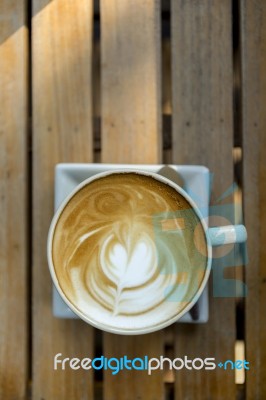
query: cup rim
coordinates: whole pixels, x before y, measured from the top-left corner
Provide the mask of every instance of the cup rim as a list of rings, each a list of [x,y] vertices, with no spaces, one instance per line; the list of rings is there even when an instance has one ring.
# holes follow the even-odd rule
[[[199,298],[207,284],[211,270],[212,256],[212,247],[206,222],[194,200],[186,193],[184,189],[174,182],[158,173],[131,168],[119,169],[111,170],[98,173],[84,180],[75,187],[62,202],[56,211],[53,217],[49,228],[47,242],[47,254],[48,264],[53,283],[55,285],[56,289],[69,308],[84,321],[90,325],[106,332],[124,335],[138,335],[150,333],[163,329],[177,321],[192,308]],[[92,182],[106,176],[118,174],[123,174],[134,173],[143,176],[149,176],[158,181],[170,186],[183,196],[187,202],[191,205],[199,220],[204,231],[205,235],[207,251],[207,259],[204,277],[192,300],[177,314],[168,320],[149,327],[135,329],[131,329],[111,327],[95,321],[84,314],[68,299],[60,285],[56,274],[52,256],[52,247],[54,231],[58,221],[66,206],[73,197],[84,187],[88,185]]]

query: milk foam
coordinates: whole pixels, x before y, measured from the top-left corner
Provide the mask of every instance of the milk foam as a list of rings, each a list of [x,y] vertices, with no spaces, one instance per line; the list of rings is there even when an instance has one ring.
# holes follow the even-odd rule
[[[56,274],[63,292],[76,308],[96,324],[98,323],[116,328],[129,329],[140,329],[158,324],[172,318],[185,307],[195,294],[204,276],[207,260],[199,254],[194,245],[193,229],[177,229],[169,235],[157,234],[154,223],[156,217],[162,213],[186,209],[189,214],[188,224],[194,226],[200,222],[185,199],[171,187],[150,177],[131,173],[110,175],[99,179],[82,188],[66,206],[55,228],[53,247],[53,260]],[[206,248],[203,229],[197,229],[197,243]]]

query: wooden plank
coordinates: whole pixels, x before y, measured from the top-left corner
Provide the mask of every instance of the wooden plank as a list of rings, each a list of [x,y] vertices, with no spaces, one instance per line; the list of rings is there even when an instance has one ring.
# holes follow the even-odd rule
[[[232,62],[231,1],[227,0],[223,1],[217,0],[212,1],[204,0],[199,2],[178,0],[172,0],[172,70],[173,84],[172,88],[173,102],[173,162],[180,164],[198,164],[207,165],[213,174],[213,191],[212,198],[214,202],[233,182],[233,162],[232,158],[233,136],[232,99]],[[217,362],[229,359],[234,360],[235,324],[235,298],[214,298],[211,292],[210,301],[210,319],[206,325],[188,326],[181,325],[176,328],[175,351],[178,358],[186,355],[191,358],[202,357],[215,357]],[[214,371],[178,371],[176,375],[175,396],[179,399],[214,399],[235,398],[235,392],[234,373],[218,368]],[[226,203],[232,202],[233,198],[228,196]]]
[[[101,5],[101,23],[102,41],[101,45],[102,89],[102,159],[106,162],[154,163],[159,161],[161,157],[161,139],[159,134],[161,122],[160,110],[158,106],[160,99],[160,83],[159,79],[161,66],[159,59],[160,45],[159,14],[159,0],[153,0],[138,1],[132,0],[122,1],[114,0],[102,0]]]
[[[53,214],[54,165],[59,162],[92,162],[92,96],[91,92],[92,48],[92,0],[69,1],[65,0],[55,0],[49,3],[38,0],[33,0],[33,34],[32,38],[33,64],[33,259],[33,399],[93,399],[93,374],[83,370],[53,370],[53,358],[58,353],[62,353],[64,357],[89,357],[93,355],[93,329],[81,320],[61,320],[53,317],[51,304],[52,294],[52,285],[46,258],[46,244],[48,228]]]
[[[244,1],[240,3],[241,26],[242,104],[243,166],[244,208],[245,221],[248,232],[248,264],[246,268],[246,280],[248,288],[248,294],[246,298],[246,316],[245,320],[246,338],[246,358],[250,363],[252,371],[246,371],[246,396],[247,400],[266,398],[266,372],[265,368],[266,352],[266,317],[265,313],[266,293],[266,251],[265,247],[266,235],[266,212],[265,208],[266,196],[266,189],[265,185],[266,179],[266,116],[265,112],[266,94],[266,2]]]
[[[28,383],[28,300],[27,275],[28,263],[28,226],[27,197],[28,180],[27,176],[28,104],[28,30],[26,24],[26,2],[5,0],[0,2],[0,134],[0,268],[1,272],[0,291],[0,399],[22,399],[26,398]]]
[[[160,84],[160,51],[159,2],[155,0],[130,0],[123,2],[116,0],[102,0],[101,5],[101,25],[102,39],[101,46],[102,68],[102,161],[117,163],[157,163],[161,161],[161,107]],[[104,396],[105,400],[134,399],[162,399],[164,395],[164,390],[161,373],[148,376],[147,371],[122,371],[114,377],[108,370],[104,375]],[[104,355],[111,357],[120,357],[126,355],[130,358],[139,357],[146,355],[153,357],[163,354],[163,332],[146,335],[134,336],[124,336],[109,334],[104,334]]]

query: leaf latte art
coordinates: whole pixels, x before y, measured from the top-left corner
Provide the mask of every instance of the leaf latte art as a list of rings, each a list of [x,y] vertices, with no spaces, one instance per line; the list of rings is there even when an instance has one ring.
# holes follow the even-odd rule
[[[60,286],[68,299],[94,325],[101,324],[126,330],[144,328],[148,326],[155,326],[163,320],[169,320],[182,310],[194,296],[204,276],[206,260],[197,249],[206,247],[203,229],[197,229],[196,247],[195,244],[194,229],[199,223],[198,218],[186,200],[170,186],[151,177],[130,172],[108,175],[91,182],[79,190],[66,205],[55,227],[53,243],[53,261]],[[174,221],[175,226],[168,229],[166,220]],[[175,217],[178,212],[184,218]]]

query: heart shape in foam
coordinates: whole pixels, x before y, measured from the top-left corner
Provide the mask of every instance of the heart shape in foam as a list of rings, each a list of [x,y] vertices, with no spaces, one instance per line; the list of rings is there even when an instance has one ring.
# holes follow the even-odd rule
[[[140,286],[146,283],[156,274],[157,260],[156,250],[153,242],[147,234],[142,234],[138,240],[134,242],[129,238],[126,245],[119,242],[115,235],[111,235],[106,239],[101,251],[101,266],[104,273],[116,286],[119,292],[126,288],[128,289]]]

